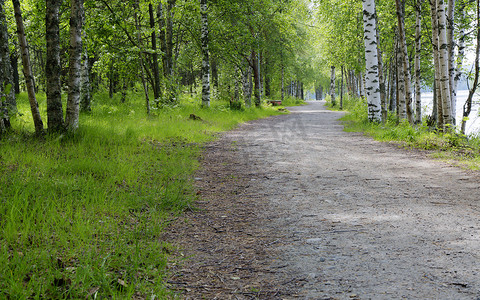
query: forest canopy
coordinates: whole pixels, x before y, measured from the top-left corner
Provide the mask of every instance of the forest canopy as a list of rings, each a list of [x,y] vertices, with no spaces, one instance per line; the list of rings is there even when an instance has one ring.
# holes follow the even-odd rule
[[[307,92],[314,92],[319,100],[327,93],[334,104],[336,95],[345,93],[357,97],[366,97],[371,121],[383,121],[390,114],[417,124],[422,122],[421,89],[435,90],[433,113],[429,118],[443,130],[455,123],[458,79],[469,75],[472,82],[477,72],[466,68],[465,53],[474,53],[478,32],[477,2],[467,0],[414,0],[410,1],[308,0],[210,0],[188,1],[182,0],[73,1],[52,0],[1,1],[2,39],[2,80],[3,90],[1,131],[5,131],[16,114],[15,92],[29,91],[30,104],[37,134],[46,128],[50,131],[75,130],[78,126],[78,111],[90,111],[99,92],[107,92],[110,98],[120,97],[119,105],[127,101],[128,91],[142,91],[147,115],[157,109],[178,103],[184,94],[200,98],[203,106],[208,107],[211,99],[234,102],[247,106],[260,106],[264,99],[283,99],[287,96],[305,98]],[[44,108],[37,112],[35,95],[39,92],[46,93],[47,116],[42,116]],[[469,117],[472,103],[466,103],[463,118]],[[374,63],[368,56],[375,47]],[[474,82],[470,84],[473,94],[478,83]],[[374,26],[375,32],[368,30],[366,26]]]

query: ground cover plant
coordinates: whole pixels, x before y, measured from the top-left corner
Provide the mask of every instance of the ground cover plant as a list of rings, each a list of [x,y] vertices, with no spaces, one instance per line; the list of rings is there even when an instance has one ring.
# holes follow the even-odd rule
[[[369,122],[367,114],[367,104],[365,100],[361,98],[346,96],[343,103],[344,110],[348,112],[342,119],[345,126],[345,130],[349,132],[362,132],[380,141],[393,142],[397,142],[402,146],[428,150],[432,150],[431,156],[449,161],[460,166],[475,170],[480,170],[480,137],[476,134],[467,135],[461,134],[457,128],[449,132],[441,132],[435,127],[429,126],[428,121],[428,116],[424,117],[422,124],[412,125],[405,120],[399,122],[395,114],[389,114],[386,122],[382,123]],[[333,107],[327,95],[327,105],[332,109],[338,109],[338,106]]]
[[[109,99],[107,94],[96,94],[92,112],[81,115],[81,126],[75,134],[53,134],[42,137],[34,136],[26,95],[21,94],[18,99],[20,115],[12,120],[15,130],[0,140],[0,248],[0,299],[44,299],[127,298],[150,299],[173,296],[164,286],[168,258],[173,246],[161,239],[163,227],[175,216],[191,206],[192,200],[196,197],[192,187],[192,176],[197,167],[202,145],[215,137],[215,133],[233,128],[238,123],[279,113],[277,108],[267,107],[230,110],[228,102],[214,101],[211,108],[204,109],[199,106],[199,100],[184,96],[176,105],[155,109],[150,116],[146,116],[141,95],[131,92],[123,105],[118,98]],[[40,108],[44,107],[45,96],[39,95]]]

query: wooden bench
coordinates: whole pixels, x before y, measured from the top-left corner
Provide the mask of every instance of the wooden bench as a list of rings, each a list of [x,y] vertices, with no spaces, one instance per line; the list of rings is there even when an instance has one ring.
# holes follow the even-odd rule
[[[280,100],[268,100],[267,102],[270,104],[272,104],[272,106],[277,106],[282,105],[282,101]]]

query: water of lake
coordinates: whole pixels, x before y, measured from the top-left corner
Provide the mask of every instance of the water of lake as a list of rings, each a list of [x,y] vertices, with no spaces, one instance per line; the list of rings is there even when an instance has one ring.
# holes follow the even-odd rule
[[[479,114],[480,100],[480,96],[477,94],[475,94],[473,99],[472,110],[470,114],[469,119],[466,124],[466,133],[469,134],[476,133],[480,133],[480,118]],[[463,112],[463,106],[468,96],[469,90],[461,90],[457,92],[456,123],[457,125],[461,125],[462,116]],[[423,109],[422,111],[423,115],[430,114],[432,110],[433,104],[433,93],[422,93],[422,105]]]

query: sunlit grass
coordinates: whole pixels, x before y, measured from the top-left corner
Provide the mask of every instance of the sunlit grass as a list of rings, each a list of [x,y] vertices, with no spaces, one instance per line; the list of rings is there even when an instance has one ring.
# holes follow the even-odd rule
[[[342,119],[345,126],[345,130],[349,132],[362,132],[380,141],[392,141],[397,142],[406,147],[411,147],[433,151],[432,157],[447,160],[463,167],[474,170],[480,169],[480,139],[478,135],[472,135],[466,136],[459,133],[442,133],[428,126],[425,118],[424,123],[412,126],[406,121],[399,122],[394,114],[389,114],[388,118],[386,122],[377,124],[368,121],[367,110],[367,105],[365,100],[346,96],[344,102],[344,109],[348,112]],[[331,105],[327,96],[327,105]]]
[[[199,164],[198,159],[202,144],[215,138],[215,133],[230,129],[241,122],[277,114],[276,109],[266,107],[231,111],[226,102],[214,102],[209,109],[201,108],[193,98],[183,98],[178,106],[153,110],[152,116],[146,116],[141,94],[129,93],[126,103],[121,104],[118,98],[111,99],[105,94],[96,94],[92,112],[81,115],[81,126],[75,135],[47,135],[42,138],[35,137],[26,95],[22,94],[18,100],[19,114],[12,122],[14,130],[0,141],[0,249],[0,298],[13,299],[85,299],[88,295],[98,298],[129,299],[134,296],[150,298],[154,295],[158,298],[172,296],[164,284],[168,255],[172,249],[167,241],[162,240],[162,230],[171,218],[192,204],[195,195],[192,184],[192,176]],[[46,125],[45,97],[39,94],[40,109]],[[202,120],[190,120],[190,113],[198,116]]]

